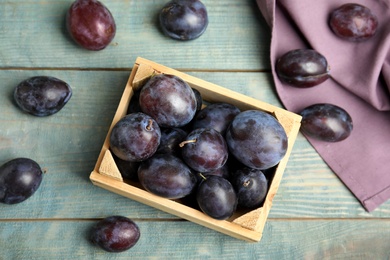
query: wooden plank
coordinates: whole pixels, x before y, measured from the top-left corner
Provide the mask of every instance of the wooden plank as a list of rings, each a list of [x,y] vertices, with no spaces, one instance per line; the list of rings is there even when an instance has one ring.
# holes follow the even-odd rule
[[[0,242],[2,249],[1,260],[12,259],[117,259],[259,259],[375,259],[389,259],[390,220],[300,220],[296,221],[286,220],[271,220],[267,223],[262,241],[258,243],[250,243],[235,239],[192,223],[180,221],[151,221],[134,219],[140,228],[141,236],[137,244],[130,250],[120,253],[109,253],[91,244],[88,240],[89,230],[96,221],[78,220],[23,222],[0,222]]]
[[[183,42],[174,40],[164,36],[159,28],[157,17],[159,11],[166,2],[152,0],[136,1],[102,1],[110,10],[116,20],[117,32],[112,44],[102,51],[96,52],[87,51],[76,45],[70,38],[65,27],[65,14],[73,1],[63,0],[50,0],[44,1],[30,0],[28,1],[3,1],[0,6],[0,12],[2,16],[0,28],[1,53],[0,67],[7,67],[62,68],[66,67],[79,68],[130,68],[138,55],[175,68],[199,69],[260,70],[269,68],[269,51],[270,33],[268,27],[262,17],[255,1],[249,0],[244,0],[239,3],[235,0],[225,0],[223,4],[217,1],[207,0],[203,1],[207,7],[209,15],[209,25],[205,33],[199,38],[193,41]]]
[[[2,84],[0,91],[0,164],[17,156],[31,157],[37,160],[47,172],[40,188],[36,194],[27,201],[18,205],[0,205],[0,219],[69,218],[96,218],[110,213],[129,215],[138,218],[173,218],[173,216],[117,195],[92,185],[88,178],[93,168],[122,93],[127,81],[130,71],[73,71],[10,70],[0,72],[0,80]],[[357,201],[326,165],[302,135],[299,135],[296,142],[270,213],[270,218],[297,218],[304,217],[313,218],[320,217],[333,218],[344,217],[357,218],[361,217],[370,218],[374,217],[385,218],[390,215],[390,202],[384,204],[371,214],[366,213]],[[67,105],[59,113],[47,118],[38,118],[23,113],[12,103],[12,92],[17,83],[32,75],[52,75],[67,81],[73,88],[73,96]],[[273,92],[270,75],[261,73],[218,73],[197,72],[189,74],[275,105],[279,103]]]
[[[0,164],[17,156],[24,156],[36,159],[46,171],[42,185],[35,195],[26,201],[16,205],[0,205],[0,260],[17,259],[266,259],[389,259],[390,200],[372,213],[367,213],[349,191],[326,165],[302,135],[298,137],[276,196],[260,243],[248,243],[181,219],[92,185],[88,177],[93,168],[136,57],[140,56],[241,93],[277,106],[281,105],[274,91],[270,70],[269,53],[270,32],[253,0],[203,1],[208,8],[210,21],[209,27],[204,35],[195,41],[184,42],[175,41],[163,35],[158,27],[157,14],[164,2],[152,0],[137,1],[103,0],[116,18],[118,29],[114,42],[103,51],[93,52],[85,50],[73,43],[65,29],[65,14],[73,0],[1,1],[0,47]],[[38,118],[22,113],[12,101],[12,92],[16,84],[30,76],[51,75],[67,81],[73,88],[74,94],[67,106],[58,114],[45,118]],[[141,228],[141,240],[133,249],[121,254],[108,253],[90,244],[87,238],[88,230],[96,220],[110,215],[123,215],[133,218]]]

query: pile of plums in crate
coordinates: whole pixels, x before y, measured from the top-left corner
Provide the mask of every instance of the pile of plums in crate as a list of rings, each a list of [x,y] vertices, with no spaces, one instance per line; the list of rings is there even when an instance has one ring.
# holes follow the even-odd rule
[[[268,180],[264,172],[276,166],[286,153],[288,140],[284,129],[275,117],[266,112],[258,110],[248,110],[242,111],[237,107],[229,103],[210,103],[204,106],[201,94],[178,76],[166,74],[154,74],[143,86],[136,90],[130,101],[128,113],[114,125],[109,136],[111,152],[124,179],[139,181],[143,188],[153,194],[169,199],[180,199],[198,208],[210,217],[221,220],[229,219],[239,207],[253,209],[262,205],[268,190]]]

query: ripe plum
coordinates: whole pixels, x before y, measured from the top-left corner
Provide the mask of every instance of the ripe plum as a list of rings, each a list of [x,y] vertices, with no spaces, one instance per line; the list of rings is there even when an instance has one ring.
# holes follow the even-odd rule
[[[143,87],[140,93],[139,102],[142,111],[154,118],[161,127],[180,127],[189,123],[193,118],[196,112],[197,103],[194,92],[188,84],[180,78],[174,75],[160,74],[152,77]]]
[[[55,77],[41,76],[34,76],[36,77],[31,77],[19,83],[14,90],[14,99],[17,105],[24,111],[35,116],[43,117],[44,116],[48,116],[57,113],[67,104],[72,95],[72,89],[67,83]]]
[[[231,123],[226,133],[226,140],[230,151],[240,162],[249,167],[262,170],[275,166],[284,156],[287,150],[287,136],[281,124],[271,115],[265,112],[257,110],[246,110],[236,116]]]
[[[226,162],[228,158],[228,149],[225,140],[221,134],[217,131],[213,129],[200,128],[192,131],[188,135],[184,141],[180,143],[180,147],[182,147],[182,157],[186,164],[196,171],[204,173],[216,170],[222,167]]]
[[[70,35],[75,42],[86,49],[96,51],[106,48],[114,38],[116,33],[116,26],[114,18],[108,8],[99,1],[95,0],[75,0],[68,10],[66,17],[66,27]]]
[[[212,128],[224,135],[228,126],[237,114],[241,112],[237,107],[231,104],[225,103],[212,103],[198,112],[193,121],[193,129],[200,128]]]
[[[369,39],[374,36],[377,30],[378,26],[378,20],[376,16],[372,13],[370,9],[364,6],[358,4],[352,3],[348,3],[342,5],[331,12],[329,22],[330,27],[335,34],[341,38],[351,41],[356,42],[360,42]]]
[[[116,156],[123,160],[136,162],[144,160],[152,156],[156,151],[160,143],[161,133],[160,127],[152,117],[140,112],[138,113],[133,113],[126,116],[119,120],[114,126],[110,135],[110,149]]]
[[[330,77],[330,68],[326,59],[323,55],[314,50],[310,49],[296,49],[288,52],[283,55],[277,60],[275,69],[277,74],[281,81],[296,87],[304,88],[311,87],[318,85],[326,80]]]
[[[122,252],[127,250],[133,247],[138,241],[140,237],[140,230],[137,224],[129,218],[121,216],[110,216],[96,223],[92,228],[90,234],[90,238],[93,243],[99,246],[103,249],[109,252]]]
[[[138,178],[143,187],[148,191],[159,196],[170,199],[175,199],[182,198],[190,194],[196,186],[197,180],[195,175],[187,165],[179,158],[171,154],[156,154],[144,162],[142,162],[138,170]]]
[[[246,167],[232,173],[232,177],[231,182],[237,194],[238,200],[238,205],[247,208],[256,208],[262,205],[267,193],[268,187],[268,182],[265,176],[261,170],[253,169]]]
[[[42,181],[43,175],[42,171],[38,163],[31,159],[25,158],[17,158],[9,161],[4,164],[0,167],[0,202],[7,204],[14,204],[19,203],[24,201],[33,195],[39,187]]]
[[[305,134],[309,136],[323,141],[332,142],[336,142],[341,141],[347,138],[351,133],[353,128],[353,124],[351,116],[342,108],[335,105],[330,104],[326,103],[321,103],[319,104],[315,104],[307,107],[300,112],[300,114],[302,117],[301,127],[301,131]]]
[[[197,191],[196,195],[196,199],[201,210],[206,214],[211,217],[216,219],[223,220],[227,219],[232,216],[237,207],[237,198],[236,194],[232,185],[229,181],[222,177],[218,176],[207,176],[200,184]]]
[[[208,17],[207,10],[205,6],[201,1],[197,0],[172,0],[164,5],[160,13],[159,17],[160,25],[165,35],[177,40],[192,40],[197,38],[201,36],[205,31],[207,27],[208,23]]]

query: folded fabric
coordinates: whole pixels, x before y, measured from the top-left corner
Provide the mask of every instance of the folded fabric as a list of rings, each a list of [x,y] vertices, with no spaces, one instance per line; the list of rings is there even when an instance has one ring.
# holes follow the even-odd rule
[[[374,37],[363,42],[351,42],[337,37],[331,30],[328,23],[330,12],[349,1],[331,0],[316,1],[308,0],[257,0],[258,5],[265,19],[271,28],[272,32],[270,55],[274,82],[278,94],[283,104],[288,110],[298,113],[307,106],[318,103],[330,103],[344,108],[351,116],[353,120],[353,130],[350,136],[344,141],[333,143],[325,142],[306,137],[319,154],[334,172],[356,197],[367,211],[372,211],[390,198],[390,93],[390,18],[390,2],[385,0],[372,1],[368,0],[361,0],[356,3],[367,6],[377,16],[379,23],[378,29]],[[279,80],[275,72],[275,62],[282,55],[291,49],[314,49],[323,55],[327,60],[330,67],[331,78],[321,84],[311,88],[302,89],[293,87],[283,83]]]

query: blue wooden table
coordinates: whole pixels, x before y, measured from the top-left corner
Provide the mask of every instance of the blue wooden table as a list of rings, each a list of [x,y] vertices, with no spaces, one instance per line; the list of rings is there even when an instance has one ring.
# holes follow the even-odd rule
[[[328,167],[303,136],[299,134],[265,227],[262,240],[257,243],[248,243],[222,234],[112,193],[93,185],[89,178],[135,60],[139,56],[278,106],[282,106],[275,93],[270,70],[269,54],[270,32],[258,9],[254,0],[203,1],[208,8],[210,24],[203,36],[191,42],[179,42],[164,36],[160,30],[156,18],[159,10],[166,1],[148,0],[115,0],[103,2],[111,11],[117,23],[117,34],[112,44],[102,51],[93,52],[82,49],[71,40],[65,29],[65,14],[72,0],[38,0],[10,1],[0,0],[0,164],[16,157],[29,157],[40,163],[45,172],[41,187],[32,197],[22,203],[14,205],[0,204],[0,259],[234,259],[390,259],[390,201],[371,213],[367,213],[355,198]],[[12,91],[20,81],[37,74],[57,77],[72,85],[73,96],[63,110],[51,117],[39,118],[22,113],[12,101]],[[88,230],[98,220],[111,215],[122,215],[133,219],[141,228],[141,237],[137,245],[128,251],[118,254],[108,253],[90,243],[87,237]]]

